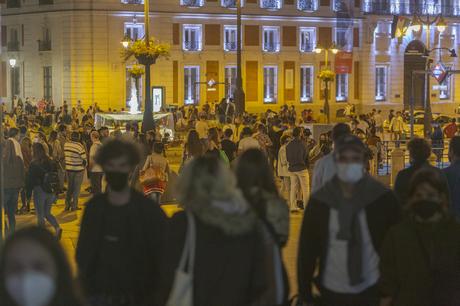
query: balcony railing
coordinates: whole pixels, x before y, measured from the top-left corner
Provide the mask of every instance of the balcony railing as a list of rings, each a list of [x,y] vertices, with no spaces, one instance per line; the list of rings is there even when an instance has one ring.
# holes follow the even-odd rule
[[[54,0],[39,0],[39,5],[50,5],[54,4]]]
[[[278,43],[264,43],[263,46],[263,51],[266,52],[279,52],[280,48],[280,44]]]
[[[122,3],[125,4],[133,4],[140,5],[144,4],[144,0],[122,0]]]
[[[204,4],[204,0],[181,0],[181,4],[182,6],[193,7],[202,7]]]
[[[186,51],[200,51],[201,49],[201,41],[185,41],[183,44],[183,49]]]
[[[50,40],[46,41],[43,41],[39,40],[38,43],[38,48],[40,52],[47,51],[51,51],[52,47],[51,46],[51,42]]]
[[[261,0],[261,7],[267,9],[280,9],[281,7],[281,0]]]
[[[7,51],[19,51],[19,42],[17,41],[11,41],[7,43]]]
[[[21,0],[7,0],[6,5],[7,8],[20,8],[21,6]]]
[[[235,0],[222,0],[221,2],[221,6],[227,8],[236,8],[237,1]]]
[[[362,11],[367,14],[382,15],[404,15],[411,16],[415,14],[423,14],[436,15],[441,14],[445,17],[456,17],[460,16],[460,4],[444,5],[436,3],[420,3],[416,0],[398,1],[390,1],[386,0],[382,1],[374,0],[363,1],[362,7]]]
[[[300,49],[301,52],[311,52],[313,51],[315,46],[313,45],[315,44],[309,43],[303,43],[305,44],[301,44]]]
[[[316,0],[298,0],[297,3],[297,9],[302,11],[313,12],[311,11],[316,11],[318,7],[317,2]]]
[[[224,50],[227,51],[236,51],[237,49],[237,43],[235,42],[225,42],[224,45]]]

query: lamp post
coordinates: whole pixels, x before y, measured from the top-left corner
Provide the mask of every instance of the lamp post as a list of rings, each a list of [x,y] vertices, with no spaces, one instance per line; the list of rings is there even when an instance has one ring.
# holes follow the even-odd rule
[[[245,94],[243,89],[242,72],[242,49],[241,51],[242,40],[241,29],[242,31],[241,16],[241,0],[236,0],[237,24],[237,67],[236,86],[234,94],[235,100],[236,111],[236,115],[238,116],[244,113],[245,109]]]
[[[140,57],[136,57],[139,63],[145,66],[145,93],[144,95],[145,99],[143,117],[142,126],[142,130],[144,133],[151,130],[155,130],[155,122],[153,116],[153,105],[151,99],[151,73],[150,69],[151,65],[155,63],[156,59],[151,57],[145,56]],[[150,45],[150,37],[149,30],[150,26],[149,11],[150,13],[149,4],[149,0],[144,0],[144,11],[145,33],[144,38],[147,49]],[[126,33],[125,36],[121,42],[124,48],[128,48],[131,42],[131,39]]]
[[[411,27],[413,31],[417,32],[426,27],[426,47],[425,54],[427,54],[426,61],[425,70],[429,71],[432,60],[430,59],[429,54],[435,50],[430,50],[430,44],[431,28],[433,24],[440,33],[444,32],[447,26],[447,25],[442,15],[438,15],[434,17],[429,15],[424,16],[415,14],[412,20]],[[424,95],[424,107],[425,111],[424,120],[424,137],[426,138],[430,137],[432,131],[432,127],[431,123],[432,119],[432,111],[430,97],[430,78],[429,73],[425,74],[424,83],[425,88]]]
[[[329,84],[330,80],[328,79],[324,79],[325,90],[324,91],[324,100],[325,100],[323,108],[326,118],[328,125],[330,122],[330,116],[329,95]],[[333,53],[334,55],[338,53],[338,49],[335,43],[334,43],[328,48],[322,48],[318,43],[314,51],[315,53],[320,54],[324,49],[325,53],[325,66],[327,70],[328,64],[329,51]]]

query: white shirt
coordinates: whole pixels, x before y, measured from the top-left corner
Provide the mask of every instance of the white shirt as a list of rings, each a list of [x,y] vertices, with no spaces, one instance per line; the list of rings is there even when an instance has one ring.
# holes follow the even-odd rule
[[[350,284],[347,259],[348,259],[348,241],[340,240],[336,239],[339,229],[338,211],[331,208],[329,220],[329,231],[328,252],[325,264],[325,268],[323,276],[323,286],[327,289],[334,292],[339,293],[357,294],[376,284],[380,276],[379,269],[379,257],[374,248],[368,226],[366,215],[363,209],[359,214],[359,219],[362,235],[363,254],[362,271],[362,275],[364,279],[361,284],[352,286]]]
[[[207,139],[208,137],[208,133],[209,127],[207,123],[208,122],[202,121],[201,120],[197,122],[196,121],[195,128],[198,134],[200,139]]]
[[[241,139],[238,146],[238,153],[240,154],[245,151],[249,149],[260,149],[260,145],[258,141],[254,138],[252,137],[246,137],[242,139]]]
[[[322,188],[323,186],[335,176],[337,172],[336,165],[333,154],[332,152],[317,161],[314,166],[312,182],[312,192],[315,192]]]

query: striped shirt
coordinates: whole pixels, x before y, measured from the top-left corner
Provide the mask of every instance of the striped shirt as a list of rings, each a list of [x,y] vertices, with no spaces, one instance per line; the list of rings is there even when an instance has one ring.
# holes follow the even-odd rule
[[[70,141],[65,143],[64,147],[65,163],[65,167],[67,171],[73,171],[77,172],[85,170],[86,162],[87,158],[86,154],[86,150],[82,144],[77,142]]]

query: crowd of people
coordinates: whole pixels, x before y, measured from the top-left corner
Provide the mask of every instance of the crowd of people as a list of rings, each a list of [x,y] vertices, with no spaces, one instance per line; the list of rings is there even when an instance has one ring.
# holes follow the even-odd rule
[[[383,185],[372,174],[380,130],[378,111],[356,117],[348,123],[339,123],[315,141],[307,124],[316,120],[311,111],[302,112],[298,118],[294,107],[284,107],[277,113],[270,111],[258,116],[247,113],[235,117],[232,101],[223,101],[213,114],[211,106],[200,111],[180,109],[175,114],[176,121],[187,125],[178,180],[173,184],[177,201],[183,210],[168,219],[159,205],[174,170],[164,151],[170,144],[156,131],[141,133],[136,123],[126,126],[126,130],[111,134],[107,126],[95,131],[93,124],[95,106],[85,111],[80,105],[70,111],[70,121],[65,119],[69,113],[67,105],[56,111],[47,107],[21,111],[18,104],[7,117],[4,158],[5,172],[5,208],[10,236],[0,254],[0,306],[60,306],[64,305],[125,306],[163,305],[236,306],[251,305],[272,306],[289,305],[292,292],[281,253],[290,237],[290,219],[296,215],[302,218],[298,249],[297,276],[297,305],[359,306],[457,306],[460,302],[460,136],[451,137],[449,151],[450,167],[440,170],[428,164],[433,145],[424,139],[414,138],[408,144],[411,166],[399,173],[393,190]],[[92,197],[85,204],[76,251],[78,278],[73,279],[66,257],[58,242],[63,231],[50,210],[60,193],[65,199],[65,213],[80,210],[80,193],[86,172],[89,178]],[[15,231],[15,214],[29,212],[32,198],[39,226]],[[54,229],[53,234],[44,229],[46,220]],[[23,205],[18,209],[19,196]]]

